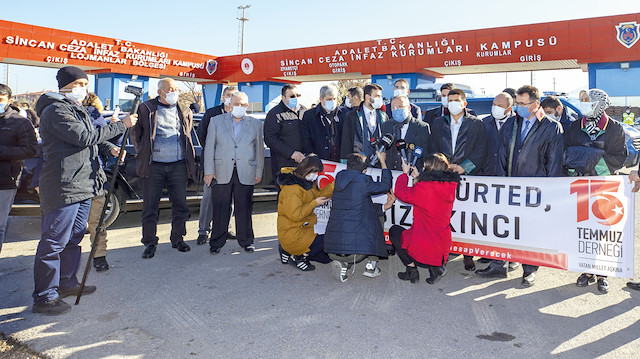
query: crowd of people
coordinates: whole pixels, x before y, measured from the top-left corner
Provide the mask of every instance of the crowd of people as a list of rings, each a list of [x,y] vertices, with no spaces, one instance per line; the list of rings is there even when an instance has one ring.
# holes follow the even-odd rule
[[[204,186],[199,215],[198,245],[209,243],[210,253],[216,255],[231,237],[247,252],[255,251],[252,218],[253,187],[263,179],[265,143],[271,150],[271,171],[279,190],[277,226],[280,262],[303,271],[312,271],[317,263],[330,264],[332,276],[343,283],[354,273],[356,263],[367,260],[363,275],[372,278],[381,275],[380,262],[395,254],[406,267],[397,278],[417,284],[421,267],[429,271],[428,283],[434,284],[445,275],[451,241],[450,216],[460,175],[523,177],[599,176],[614,174],[622,167],[627,155],[623,127],[604,112],[612,102],[604,91],[594,88],[580,94],[582,118],[571,122],[561,101],[552,95],[542,99],[538,89],[530,85],[505,90],[494,98],[490,115],[481,120],[467,106],[466,93],[449,83],[441,86],[442,105],[424,113],[408,100],[409,83],[402,79],[395,81],[392,101],[384,104],[381,85],[373,84],[349,89],[342,106],[337,88],[329,84],[320,89],[318,106],[307,110],[301,103],[299,88],[288,83],[281,88],[281,101],[268,112],[264,123],[246,113],[250,102],[246,94],[229,85],[223,92],[220,105],[207,109],[196,131],[203,150]],[[144,259],[156,256],[159,201],[166,187],[172,206],[170,244],[181,253],[191,251],[184,239],[189,212],[186,199],[187,184],[196,179],[196,158],[192,136],[193,110],[178,103],[179,89],[174,79],[160,79],[156,97],[142,103],[136,113],[107,121],[100,115],[102,105],[95,95],[87,94],[88,77],[83,70],[67,65],[57,73],[59,92],[41,95],[31,121],[10,103],[12,91],[0,84],[0,166],[0,251],[6,228],[6,220],[19,183],[22,160],[36,156],[41,141],[39,188],[42,217],[42,234],[35,257],[34,272],[33,312],[51,315],[63,314],[72,308],[62,298],[78,294],[81,288],[76,277],[80,262],[80,245],[88,222],[92,243],[97,249],[93,264],[98,272],[110,269],[106,260],[106,232],[96,232],[97,221],[103,208],[105,175],[101,167],[108,155],[119,156],[123,132],[129,127],[136,152],[137,174],[143,185],[142,238]],[[538,266],[480,258],[488,266],[478,270],[472,256],[463,257],[464,268],[481,277],[507,278],[507,272],[523,267],[522,286],[533,286],[536,280]],[[414,207],[412,227],[393,226],[389,230],[390,246],[385,243],[382,217],[397,199]],[[346,169],[337,174],[334,182],[320,188],[318,178],[324,169],[323,160],[346,163]],[[602,294],[610,290],[606,277],[583,272],[575,282],[579,287],[595,283]],[[315,234],[315,208],[332,201],[325,234]],[[378,181],[365,173],[371,165],[383,169]],[[386,204],[374,204],[372,196],[387,194]],[[392,170],[403,171],[392,191]],[[419,148],[423,154],[410,161],[406,153]],[[636,183],[634,192],[640,188],[637,170],[628,178]],[[97,287],[88,285],[83,288],[85,295],[94,292]],[[235,218],[235,234],[228,228],[232,214]],[[640,289],[639,283],[629,282],[628,287]]]

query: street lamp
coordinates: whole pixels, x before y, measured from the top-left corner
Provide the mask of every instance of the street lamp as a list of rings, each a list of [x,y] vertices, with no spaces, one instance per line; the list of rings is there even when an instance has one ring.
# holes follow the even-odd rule
[[[244,50],[244,42],[245,22],[250,20],[249,19],[245,17],[245,10],[251,6],[252,5],[246,5],[244,6],[238,6],[238,9],[242,10],[242,17],[238,18],[237,19],[241,21],[241,36],[239,46],[240,44],[240,54],[243,54]]]

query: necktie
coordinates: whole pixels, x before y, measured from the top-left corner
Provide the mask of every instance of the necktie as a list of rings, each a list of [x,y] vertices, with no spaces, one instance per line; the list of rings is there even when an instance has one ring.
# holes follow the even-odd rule
[[[498,121],[498,130],[500,130],[504,123],[504,121]]]
[[[529,119],[524,121],[524,126],[521,135],[521,140],[523,143],[525,139],[529,129],[530,123]]]

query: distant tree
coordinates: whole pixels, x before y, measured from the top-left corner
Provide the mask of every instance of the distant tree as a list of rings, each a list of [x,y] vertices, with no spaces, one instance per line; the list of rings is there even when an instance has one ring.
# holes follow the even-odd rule
[[[203,94],[200,86],[196,82],[186,81],[182,81],[182,83],[187,90],[180,90],[179,102],[187,107],[192,103],[199,103],[202,109],[203,105],[204,107],[203,100]]]
[[[358,87],[364,88],[363,87],[371,82],[369,79],[350,79],[348,80],[340,80],[336,82],[331,83],[338,88],[339,94],[339,100],[342,101],[347,96],[349,88]]]

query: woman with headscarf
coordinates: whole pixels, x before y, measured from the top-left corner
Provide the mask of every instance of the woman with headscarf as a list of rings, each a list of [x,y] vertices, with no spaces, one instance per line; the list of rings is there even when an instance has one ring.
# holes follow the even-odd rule
[[[579,106],[583,116],[581,120],[572,122],[567,128],[564,134],[565,154],[564,164],[570,176],[603,176],[612,175],[623,166],[627,156],[627,148],[625,142],[625,134],[621,124],[608,116],[605,111],[611,104],[609,97],[602,89],[592,89],[587,92],[588,98],[581,99]],[[576,285],[580,287],[585,287],[596,282],[596,275],[588,273],[582,273],[577,280]],[[600,292],[607,293],[610,288],[606,276],[597,276],[597,287]]]

